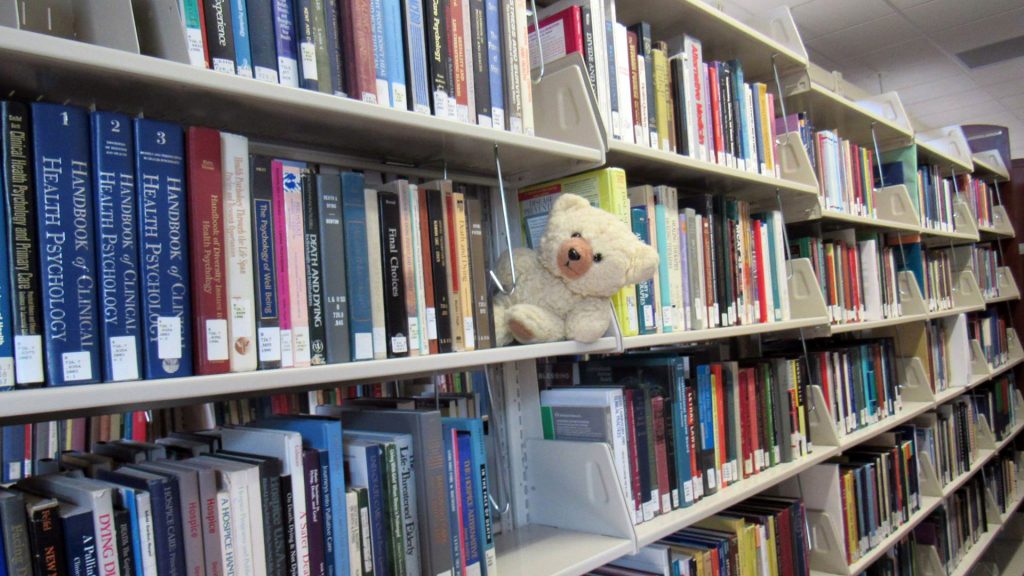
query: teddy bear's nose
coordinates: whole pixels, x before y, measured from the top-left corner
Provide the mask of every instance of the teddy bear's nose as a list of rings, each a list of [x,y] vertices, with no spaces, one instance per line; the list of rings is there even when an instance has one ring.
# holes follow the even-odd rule
[[[570,248],[568,252],[568,258],[573,261],[578,261],[582,258],[578,251],[574,248]]]

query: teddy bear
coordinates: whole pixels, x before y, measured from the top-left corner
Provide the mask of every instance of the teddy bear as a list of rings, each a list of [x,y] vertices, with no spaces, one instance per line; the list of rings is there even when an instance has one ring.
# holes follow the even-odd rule
[[[544,233],[535,249],[517,248],[512,251],[516,273],[515,288],[508,293],[498,293],[492,302],[497,345],[507,345],[514,340],[524,344],[574,339],[588,344],[605,335],[612,319],[609,298],[625,286],[652,279],[659,263],[658,253],[635,236],[628,226],[615,216],[593,206],[582,196],[565,193],[556,200],[549,214]],[[495,271],[502,286],[512,286],[512,275],[508,252],[500,260]]]

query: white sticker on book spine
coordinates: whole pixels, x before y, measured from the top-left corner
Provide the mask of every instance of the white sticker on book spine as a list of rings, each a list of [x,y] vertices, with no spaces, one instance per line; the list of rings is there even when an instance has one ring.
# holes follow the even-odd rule
[[[278,83],[278,75],[277,70],[260,66],[256,66],[254,69],[254,75],[257,80],[275,84]]]
[[[108,351],[109,349],[112,372],[112,380],[117,381],[125,381],[136,380],[140,378],[139,372],[136,337],[131,336],[119,336],[109,338]]]
[[[13,388],[15,384],[14,371],[14,357],[5,357],[0,359],[0,389],[4,390]]]
[[[188,28],[186,31],[186,42],[191,65],[204,68],[206,67],[203,47],[204,39],[204,35],[202,30],[197,28]]]
[[[43,363],[43,348],[41,335],[16,335],[14,339],[15,349],[15,374],[16,382],[21,384],[38,383],[43,382],[44,378]]]
[[[371,333],[363,332],[355,333],[354,352],[354,360],[367,360],[373,358],[373,337]]]
[[[265,362],[281,361],[281,336],[279,328],[275,327],[266,327],[258,329],[258,360]]]
[[[206,322],[205,333],[208,361],[222,361],[228,359],[228,323],[226,319],[208,319]]]
[[[404,335],[398,334],[400,335],[392,336],[390,340],[391,344],[391,349],[392,353],[397,354],[404,354],[408,352],[408,343],[407,339]]]
[[[414,349],[419,349],[421,334],[420,335],[419,321],[418,317],[413,316],[408,318],[408,326],[410,347]]]
[[[475,347],[476,340],[474,319],[471,317],[464,317],[463,328],[466,345],[469,349]]]
[[[297,327],[293,328],[292,336],[293,342],[293,356],[295,364],[309,364],[311,360],[311,350],[309,332],[308,327]]]
[[[376,91],[378,102],[382,105],[387,106],[391,106],[390,85],[386,79],[376,79]]]
[[[392,86],[393,102],[393,106],[395,109],[406,110],[408,109],[407,99],[406,95],[407,91],[406,84],[396,83]]]
[[[234,75],[236,71],[234,63],[232,60],[217,58],[212,58],[212,67],[214,71]]]
[[[304,80],[318,81],[317,70],[317,65],[315,44],[311,42],[300,43],[300,53],[302,65],[301,69]]]
[[[253,70],[251,66],[247,65],[239,64],[237,67],[237,75],[248,78],[253,78]]]
[[[382,354],[386,356],[386,350],[387,341],[386,330],[382,327],[374,327],[372,332],[373,338],[373,355]]]
[[[282,329],[280,333],[281,359],[282,367],[290,367],[294,366],[293,351],[293,340],[292,331]]]
[[[278,62],[279,80],[282,85],[297,87],[298,84],[296,71],[297,71],[298,64],[296,60],[291,58],[282,57],[278,56]]]
[[[157,317],[157,355],[160,360],[179,359],[182,357],[182,327],[181,318],[176,316],[169,317]]]
[[[236,343],[239,338],[251,338],[254,325],[254,317],[251,300],[244,298],[235,297],[231,299],[230,307],[231,323],[231,337]]]
[[[65,381],[79,381],[89,379],[93,377],[91,362],[91,354],[87,351],[79,351],[77,352],[67,352],[62,354],[63,375]]]

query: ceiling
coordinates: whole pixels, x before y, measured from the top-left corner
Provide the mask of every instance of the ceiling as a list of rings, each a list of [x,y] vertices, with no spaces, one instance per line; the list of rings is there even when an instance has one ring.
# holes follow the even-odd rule
[[[1012,158],[1024,158],[1024,56],[970,70],[953,56],[957,53],[1024,34],[1024,0],[706,0],[742,21],[751,21],[758,14],[782,5],[789,5],[811,61],[825,68],[841,72],[846,79],[872,93],[896,90],[918,129],[956,124],[992,124],[1009,127]]]

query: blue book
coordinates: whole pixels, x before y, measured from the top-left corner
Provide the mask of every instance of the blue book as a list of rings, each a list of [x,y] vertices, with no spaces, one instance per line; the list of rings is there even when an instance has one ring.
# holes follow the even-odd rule
[[[100,318],[103,358],[103,379],[108,382],[140,379],[141,372],[140,360],[141,336],[136,210],[136,193],[131,118],[120,113],[92,112],[92,147],[96,224],[98,295],[101,311]]]
[[[32,104],[33,136],[41,261],[42,285],[46,287],[43,299],[44,332],[49,386],[96,383],[100,380],[99,317],[96,296],[96,265],[90,169],[89,117],[84,108],[37,102]]]
[[[406,47],[406,81],[409,87],[408,94],[411,101],[411,110],[429,115],[431,111],[428,75],[426,57],[425,37],[423,7],[422,2],[415,0],[403,0]]]
[[[188,376],[192,374],[192,338],[185,182],[184,138],[181,128],[176,124],[139,118],[135,121],[135,156],[140,238],[139,249],[141,286],[144,320],[144,374],[147,379]]]
[[[374,574],[388,574],[387,537],[385,529],[386,513],[385,472],[381,445],[374,442],[357,439],[351,439],[346,435],[344,448],[346,465],[353,486],[368,488],[370,537],[373,560]]]
[[[488,66],[491,102],[491,116],[493,127],[501,129],[505,128],[504,95],[504,61],[502,53],[502,38],[499,7],[500,0],[484,0]]]
[[[275,32],[275,4],[265,1],[246,3],[246,8],[248,19],[246,29],[249,39],[250,53],[253,69],[253,75],[256,79],[276,84],[278,80],[278,67]]]
[[[132,550],[138,552],[133,554],[132,563],[135,574],[139,575],[144,574],[142,547],[142,543],[140,531],[141,528],[138,513],[135,490],[129,487],[118,485],[114,485],[117,494],[116,499],[117,505],[123,508],[128,512]]]
[[[369,0],[370,11],[372,27],[373,47],[376,77],[376,90],[379,104],[394,107],[394,101],[389,82],[389,59],[387,55],[387,45],[385,41],[384,0]]]
[[[714,400],[712,388],[710,366],[702,365],[697,368],[698,376],[698,396],[701,457],[700,459],[704,481],[705,494],[712,494],[716,492],[718,484],[715,455],[715,436],[713,410],[712,404]]]
[[[390,89],[391,101],[391,107],[403,110],[408,110],[407,83],[403,45],[403,23],[401,0],[383,0],[384,54],[387,60],[387,77]]]
[[[926,295],[924,280],[925,267],[924,262],[924,252],[922,244],[918,241],[913,243],[900,243],[898,249],[893,250],[895,260],[895,264],[897,271],[908,271],[912,272],[916,280],[922,295]]]
[[[254,78],[252,54],[250,43],[249,22],[246,0],[230,0],[235,53],[236,75]]]
[[[459,444],[461,469],[465,474],[467,458],[470,463],[470,486],[473,492],[472,502],[475,515],[473,524],[475,531],[475,539],[479,544],[479,551],[476,561],[481,562],[482,575],[496,572],[496,554],[494,543],[487,463],[486,441],[482,420],[478,418],[442,418],[442,430],[455,429],[459,436]],[[463,454],[464,441],[469,454]],[[467,550],[469,547],[470,537],[467,533]],[[464,477],[462,485],[466,486],[467,482]],[[467,558],[467,565],[474,563]],[[470,523],[466,522],[466,528],[469,529]],[[465,494],[462,501],[466,501]]]
[[[733,76],[733,105],[737,129],[738,143],[737,149],[741,160],[748,163],[752,161],[752,156],[749,148],[748,137],[749,127],[746,120],[746,97],[743,70],[740,60],[732,60],[727,63],[732,70]]]
[[[274,12],[274,30],[277,58],[278,81],[283,85],[295,87],[299,87],[299,77],[295,23],[291,0],[272,0]]]
[[[0,432],[2,439],[2,473],[0,473],[0,479],[4,483],[17,481],[27,476],[25,468],[26,462],[25,441],[26,426],[22,424],[4,426]]]
[[[464,528],[465,569],[464,574],[481,573],[481,542],[479,538],[479,508],[480,503],[474,490],[473,471],[474,464],[472,454],[472,439],[469,433],[463,432],[457,432],[456,437],[458,457],[457,464],[459,472],[460,519]]]
[[[638,326],[640,334],[651,334],[657,331],[654,313],[655,302],[653,297],[654,283],[653,278],[636,284]],[[650,244],[649,238],[647,209],[644,205],[631,208],[631,217],[632,231],[640,241],[646,244]]]
[[[344,458],[341,421],[336,418],[312,416],[282,417],[264,419],[252,422],[251,427],[292,431],[301,434],[304,447],[317,450],[320,454],[320,466],[324,474],[320,480],[323,491],[324,547],[328,568],[328,574],[335,575],[340,568],[349,566],[349,552],[346,540],[348,534],[347,517],[345,512],[346,488],[343,463]]]
[[[96,555],[95,534],[91,509],[61,501],[59,505],[59,513],[65,549],[65,558],[67,565],[67,572],[72,575],[93,576],[99,576],[99,563]]]
[[[669,333],[673,332],[674,308],[675,303],[671,299],[670,275],[667,254],[667,242],[668,236],[666,219],[668,216],[665,205],[665,198],[659,194],[655,206],[655,228],[660,257],[658,278],[660,285],[662,332]]]
[[[349,326],[353,360],[369,360],[373,358],[373,344],[367,234],[365,208],[364,177],[361,173],[347,172],[342,174],[342,194],[345,241],[345,264],[349,298]]]
[[[451,557],[455,573],[460,574],[463,561],[458,528],[462,522],[458,514],[457,491],[458,468],[457,453],[457,431],[451,429],[443,430],[442,435],[445,447],[445,454],[447,485],[448,497],[447,496],[449,524],[452,528],[450,532]]]
[[[686,380],[688,376],[685,369],[677,366],[675,389],[672,404],[672,420],[675,436],[676,474],[679,493],[679,507],[688,507],[694,502],[694,491],[692,483],[693,473],[691,465],[691,459],[688,422],[689,420],[686,388],[687,384]]]

